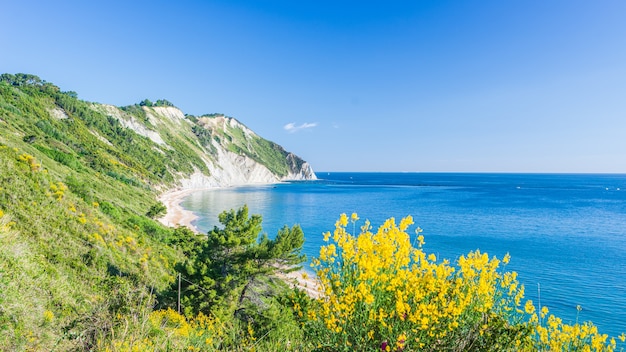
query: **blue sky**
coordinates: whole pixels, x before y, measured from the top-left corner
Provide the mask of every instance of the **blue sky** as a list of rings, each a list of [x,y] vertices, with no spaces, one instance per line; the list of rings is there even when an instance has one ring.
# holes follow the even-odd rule
[[[123,106],[147,99],[168,99],[186,113],[198,115],[217,111],[237,118],[262,136],[276,142],[310,162],[316,171],[441,171],[500,172],[626,172],[626,1],[529,0],[521,1],[305,1],[2,1],[0,16],[0,72],[35,74],[67,90],[76,91],[81,99]]]

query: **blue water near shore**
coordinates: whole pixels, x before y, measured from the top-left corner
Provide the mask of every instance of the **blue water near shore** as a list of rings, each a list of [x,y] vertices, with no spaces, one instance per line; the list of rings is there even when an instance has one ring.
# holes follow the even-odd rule
[[[602,332],[614,336],[626,331],[626,175],[411,173],[332,173],[318,173],[319,181],[285,183],[281,184],[221,189],[197,192],[185,199],[181,206],[194,212],[200,217],[194,224],[204,233],[219,224],[217,218],[220,212],[247,204],[251,213],[262,214],[264,231],[271,237],[284,225],[300,224],[304,231],[306,240],[304,251],[309,257],[317,256],[323,232],[334,230],[334,224],[341,213],[357,212],[362,220],[369,219],[375,229],[387,218],[394,217],[398,220],[412,214],[416,226],[422,227],[426,242],[424,250],[453,261],[461,255],[477,249],[501,258],[508,252],[512,258],[507,269],[519,272],[518,280],[526,286],[526,298],[541,303],[566,322],[584,321],[592,320]],[[579,314],[576,306],[583,307]]]

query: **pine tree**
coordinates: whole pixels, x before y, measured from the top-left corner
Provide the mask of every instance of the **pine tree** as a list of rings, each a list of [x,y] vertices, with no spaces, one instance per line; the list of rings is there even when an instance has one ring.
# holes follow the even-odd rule
[[[300,269],[299,265],[307,259],[301,252],[304,241],[304,233],[298,224],[291,227],[285,226],[278,233],[275,239],[269,239],[267,235],[262,234],[262,217],[258,215],[249,215],[248,207],[244,205],[241,209],[221,212],[219,220],[223,227],[215,226],[194,253],[189,253],[187,262],[179,264],[177,268],[189,281],[184,286],[182,303],[187,313],[206,312],[220,310],[233,313],[241,307],[251,284],[258,283],[258,279],[272,276],[279,272],[287,272]]]

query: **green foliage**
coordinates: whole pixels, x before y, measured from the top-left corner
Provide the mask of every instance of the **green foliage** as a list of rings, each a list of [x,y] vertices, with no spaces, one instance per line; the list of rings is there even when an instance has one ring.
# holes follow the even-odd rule
[[[199,125],[195,125],[192,127],[192,131],[196,136],[202,145],[205,146],[210,145],[211,141],[212,134],[210,130],[206,129]]]
[[[279,271],[283,272],[291,270],[306,259],[300,253],[304,238],[303,232],[298,225],[291,228],[286,227],[280,231],[274,240],[270,240],[266,235],[260,237],[262,218],[258,215],[249,216],[247,205],[236,211],[232,210],[221,213],[219,219],[224,228],[215,227],[208,234],[207,238],[201,240],[182,231],[173,238],[171,242],[182,247],[187,256],[186,261],[177,264],[177,268],[187,280],[182,286],[182,304],[187,314],[208,313],[218,310],[230,315],[245,310],[245,302],[249,294],[254,291],[260,292],[272,285],[262,277],[268,277]],[[170,302],[175,287],[170,294]],[[189,240],[193,245],[185,244]]]
[[[154,106],[161,107],[174,107],[175,105],[169,101],[165,99],[160,99],[155,102]]]
[[[112,220],[116,221],[120,221],[122,215],[119,209],[110,203],[110,202],[105,201],[99,204],[100,208],[103,213],[109,216]]]
[[[153,104],[150,100],[146,99],[145,99],[139,103],[139,106],[143,106],[152,107],[153,105]]]
[[[65,92],[61,92],[61,93],[66,95],[72,98],[76,99],[78,98],[78,94],[74,91],[63,91]]]
[[[143,107],[143,106],[150,107],[174,107],[174,104],[169,101],[165,99],[160,99],[155,102],[154,103],[147,99],[145,99],[139,103],[138,106]]]
[[[57,90],[57,92],[59,88],[39,78],[38,76],[30,74],[18,73],[14,75],[5,73],[5,74],[0,75],[0,82],[4,82],[14,86],[31,86],[42,87],[42,89],[51,90]]]
[[[120,109],[126,112],[130,115],[132,116],[136,116],[139,120],[145,122],[143,123],[148,123],[148,118],[146,113],[142,106],[146,106],[145,100],[141,103],[144,103],[144,105],[138,104],[127,106],[121,107]],[[151,102],[150,105],[151,107]]]
[[[304,235],[299,227],[283,228],[273,240],[261,235],[261,218],[247,215],[247,208],[224,214],[222,228],[216,228],[206,236],[197,234],[186,228],[168,228],[153,220],[164,212],[164,206],[156,201],[156,193],[173,185],[177,179],[199,171],[208,174],[207,163],[215,150],[212,142],[236,141],[243,136],[241,130],[218,134],[202,129],[192,117],[181,121],[164,115],[162,107],[174,106],[165,99],[119,108],[78,100],[76,92],[66,92],[34,75],[22,74],[2,74],[0,78],[0,241],[0,350],[128,350],[153,340],[163,342],[157,349],[172,350],[174,346],[205,346],[207,340],[174,334],[156,318],[193,322],[198,329],[208,322],[194,313],[203,312],[215,319],[219,316],[229,318],[220,329],[222,335],[199,334],[212,339],[213,350],[259,347],[268,350],[287,347],[285,335],[293,346],[302,336],[286,300],[275,299],[288,289],[274,274],[295,269],[305,259],[300,254]],[[177,273],[183,273],[183,307],[190,315],[184,317],[152,311],[158,294],[160,306],[175,307]],[[165,143],[157,142],[125,126],[130,122],[143,125],[137,130],[157,133]],[[238,146],[241,153],[248,153],[244,144]]]
[[[123,322],[116,316],[138,312],[149,313],[152,304],[144,304],[151,299],[150,287],[164,289],[175,276],[170,264],[178,261],[180,254],[156,240],[121,223],[123,212],[117,212],[118,220],[106,215],[97,202],[83,199],[87,193],[79,195],[74,193],[75,187],[81,183],[76,179],[76,185],[69,187],[55,176],[52,170],[40,165],[39,159],[29,153],[45,158],[44,154],[26,144],[22,146],[31,148],[26,152],[18,148],[0,144],[0,167],[3,171],[0,181],[0,301],[0,350],[83,350],[95,345],[98,339],[107,337]],[[94,190],[99,196],[112,199],[113,195],[102,194]],[[125,297],[145,297],[141,299],[125,299]],[[163,232],[174,231],[162,228]]]
[[[166,213],[167,209],[165,205],[161,202],[156,202],[158,203],[153,204],[145,215],[153,219],[163,216]]]
[[[166,240],[170,235],[171,230],[165,228],[157,222],[151,219],[149,219],[143,216],[131,215],[127,220],[127,226],[132,229],[139,231],[148,236],[160,242]]]
[[[82,199],[89,204],[95,201],[94,191],[92,183],[85,180],[81,177],[75,175],[69,174],[65,179],[65,183],[73,193]]]
[[[74,155],[70,153],[66,153],[59,150],[47,148],[46,146],[40,145],[34,145],[38,150],[45,154],[52,159],[74,170],[78,171],[82,169],[81,163]]]
[[[170,237],[166,239],[167,243],[178,249],[184,254],[186,258],[190,258],[199,251],[197,250],[201,247],[204,240],[204,236],[197,234],[188,228],[184,226],[179,227],[175,228]]]
[[[277,263],[282,266],[288,268],[288,271],[300,270],[302,267],[298,265],[306,260],[306,256],[301,253],[304,242],[304,234],[300,226],[294,226],[291,228],[285,225],[282,229],[279,230],[275,239],[271,240],[264,234],[260,242],[257,254],[257,258],[272,258],[276,259]]]

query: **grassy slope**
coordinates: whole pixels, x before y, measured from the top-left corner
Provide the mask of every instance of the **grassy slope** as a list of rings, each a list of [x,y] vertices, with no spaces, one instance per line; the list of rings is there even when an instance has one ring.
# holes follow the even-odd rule
[[[177,261],[179,254],[146,231],[131,225],[130,220],[137,216],[126,214],[113,206],[101,207],[100,204],[111,204],[101,198],[88,203],[65,187],[52,172],[46,172],[46,165],[54,162],[42,156],[40,168],[28,160],[27,155],[39,153],[5,145],[0,146],[0,167],[3,171],[0,197],[3,216],[0,220],[1,225],[0,280],[1,320],[0,350],[34,349],[43,350],[59,344],[62,349],[93,343],[95,336],[109,334],[107,326],[116,322],[117,313],[140,308],[139,302],[114,302],[120,300],[147,299],[147,288],[164,289],[173,278],[172,264]],[[106,180],[92,180],[95,185]]]
[[[134,324],[152,310],[153,294],[170,286],[175,276],[173,265],[183,257],[180,251],[168,245],[172,231],[143,216],[155,201],[158,191],[196,170],[206,171],[207,150],[192,131],[193,119],[175,121],[157,114],[153,108],[144,108],[156,115],[157,121],[149,122],[137,107],[127,109],[125,117],[143,121],[149,128],[158,129],[167,146],[162,146],[122,126],[118,120],[109,116],[97,105],[79,100],[53,86],[33,85],[18,87],[0,81],[0,350],[61,350],[90,348],[100,340],[108,338],[121,327]],[[63,119],[52,117],[51,111],[61,108],[68,117]]]

